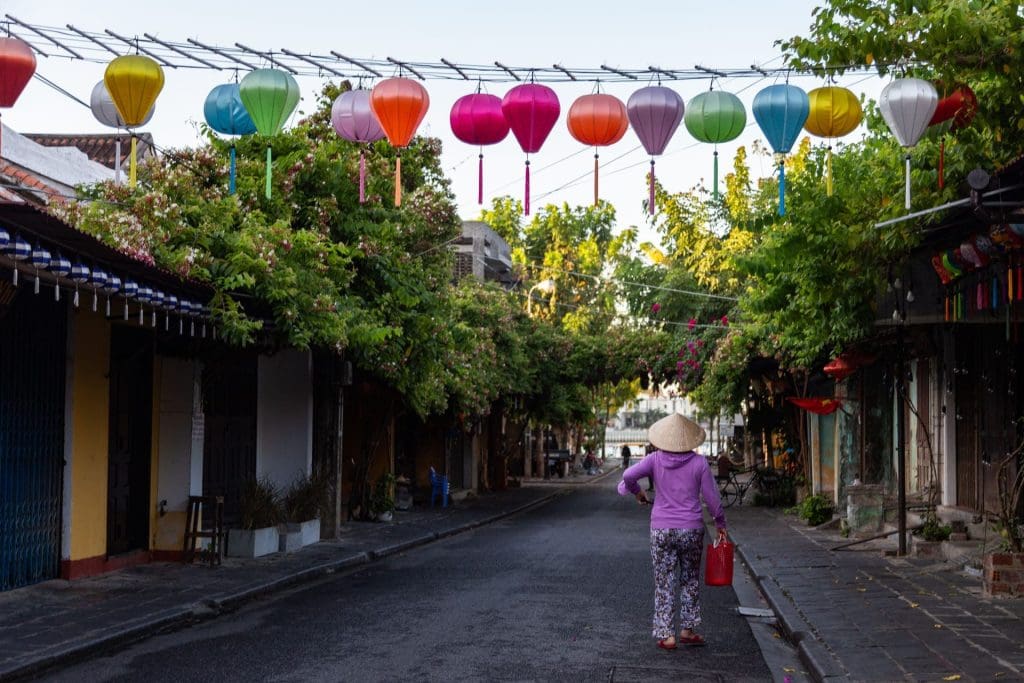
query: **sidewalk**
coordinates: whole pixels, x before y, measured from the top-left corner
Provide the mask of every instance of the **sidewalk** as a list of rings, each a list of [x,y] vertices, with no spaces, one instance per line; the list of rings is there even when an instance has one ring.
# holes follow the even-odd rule
[[[445,508],[418,507],[408,512],[395,512],[395,521],[388,524],[353,522],[344,525],[339,539],[321,542],[293,553],[272,555],[252,560],[228,559],[218,568],[176,563],[151,563],[95,577],[72,581],[54,580],[0,594],[0,681],[26,676],[58,664],[169,629],[216,616],[261,595],[376,560],[430,542],[484,525],[543,503],[575,485],[599,481],[619,470],[609,466],[603,475],[570,477],[550,482],[525,481],[522,487],[474,497]]]
[[[737,545],[737,555],[751,570],[787,636],[793,641],[815,680],[892,681],[995,681],[1024,679],[1024,600],[986,599],[981,596],[981,579],[964,573],[957,565],[918,558],[885,557],[879,550],[827,550],[845,541],[833,530],[808,529],[798,518],[764,507],[734,506],[726,509],[730,533]]]

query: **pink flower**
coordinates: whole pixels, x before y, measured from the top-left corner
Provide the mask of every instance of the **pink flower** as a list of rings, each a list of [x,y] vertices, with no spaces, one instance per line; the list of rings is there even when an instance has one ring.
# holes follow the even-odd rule
[[[721,318],[721,322],[723,326],[728,326],[729,322],[727,316],[722,316]]]
[[[654,303],[651,307],[651,309],[652,313],[656,314],[660,312],[661,307],[660,303]]]
[[[692,330],[693,329],[694,329],[697,323],[696,319],[692,318],[688,320],[688,329]]]

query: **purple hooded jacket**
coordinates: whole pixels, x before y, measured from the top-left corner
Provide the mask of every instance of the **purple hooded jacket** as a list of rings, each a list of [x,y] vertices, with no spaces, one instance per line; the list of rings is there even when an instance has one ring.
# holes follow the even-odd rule
[[[642,491],[637,481],[648,476],[653,480],[656,494],[651,514],[651,529],[694,529],[703,528],[703,519],[701,505],[702,498],[715,522],[716,528],[726,528],[726,521],[717,486],[708,464],[704,457],[694,452],[676,453],[657,450],[644,457],[641,461],[625,470],[622,480],[618,485],[619,495],[634,495]]]

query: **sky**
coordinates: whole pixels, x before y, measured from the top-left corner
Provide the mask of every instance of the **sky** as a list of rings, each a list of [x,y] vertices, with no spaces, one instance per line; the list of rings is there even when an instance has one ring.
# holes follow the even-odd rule
[[[783,65],[775,40],[808,33],[816,1],[806,0],[706,2],[649,0],[638,5],[594,0],[585,3],[526,0],[510,3],[395,0],[384,2],[334,3],[294,0],[287,2],[210,3],[191,0],[128,3],[121,0],[6,0],[2,12],[30,24],[62,27],[68,24],[90,32],[109,29],[127,37],[150,35],[177,42],[191,37],[208,45],[227,46],[241,43],[259,50],[322,54],[334,50],[351,57],[437,62],[443,57],[457,64],[491,64],[496,60],[510,65],[639,68],[691,69],[697,64],[716,70]],[[574,98],[594,92],[595,82],[551,84],[561,103],[561,116],[542,149],[531,157],[533,210],[550,203],[586,206],[593,201],[593,150],[570,137],[565,117]],[[195,146],[201,142],[198,130],[206,95],[213,86],[233,80],[234,74],[215,70],[165,69],[166,82],[148,129],[159,147]],[[450,178],[462,219],[477,219],[477,148],[459,142],[449,130],[449,111],[457,98],[475,91],[476,83],[429,79],[430,107],[419,132],[443,140],[443,168]],[[600,194],[616,208],[620,228],[637,225],[646,239],[654,237],[643,208],[649,159],[632,130],[620,142],[601,150]],[[2,112],[4,123],[22,133],[96,133],[112,131],[96,121],[89,109],[33,79],[13,108]],[[681,124],[664,155],[657,159],[657,178],[671,192],[683,191],[712,176],[712,147],[696,142]],[[511,134],[503,142],[485,149],[484,207],[496,196],[522,197],[524,155]],[[93,86],[102,78],[105,64],[39,56],[37,72],[87,102]],[[737,93],[748,109],[748,128],[736,141],[718,146],[725,174],[736,148],[760,136],[748,107],[757,90],[776,81],[775,77],[722,79],[714,87]],[[297,110],[310,112],[324,78],[298,77],[303,96]],[[874,97],[882,84],[862,75],[843,78],[837,83]],[[710,81],[664,82],[687,101],[710,86]],[[604,83],[600,89],[627,101],[631,92],[649,83]],[[751,157],[754,177],[771,174],[771,158]],[[818,77],[792,77],[791,82],[808,90],[825,84]],[[514,82],[484,84],[485,91],[502,97]]]

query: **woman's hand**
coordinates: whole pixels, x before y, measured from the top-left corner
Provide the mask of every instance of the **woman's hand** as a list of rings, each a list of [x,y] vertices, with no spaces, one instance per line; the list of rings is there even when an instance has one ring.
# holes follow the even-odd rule
[[[728,541],[727,530],[726,528],[717,528],[717,537],[716,544],[722,543]]]
[[[649,504],[649,501],[644,491],[641,491],[636,494],[636,498],[639,504],[644,505]]]

